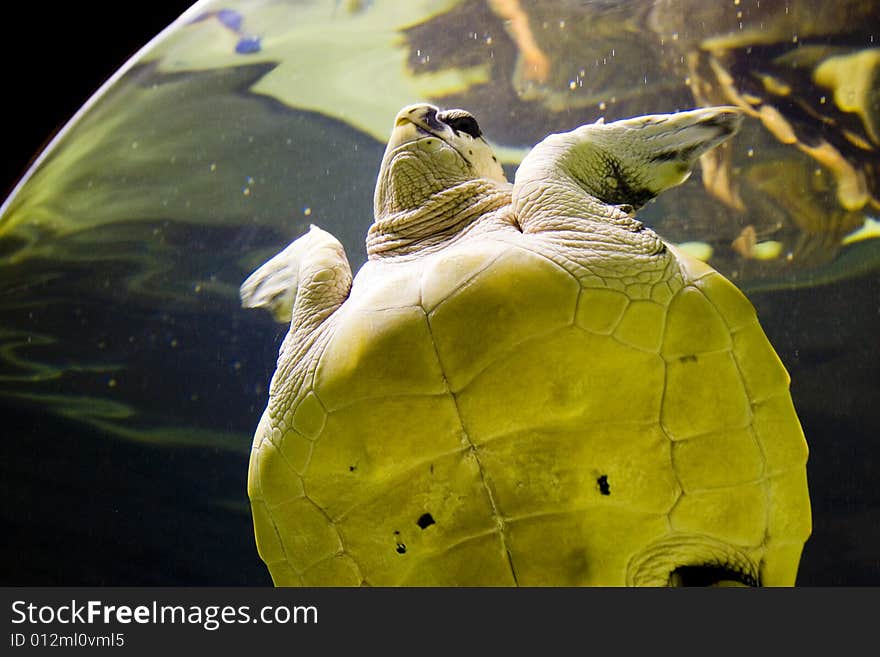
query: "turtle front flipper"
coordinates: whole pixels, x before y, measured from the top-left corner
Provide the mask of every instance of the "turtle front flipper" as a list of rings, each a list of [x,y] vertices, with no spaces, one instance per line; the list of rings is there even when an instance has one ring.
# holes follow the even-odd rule
[[[583,203],[584,191],[594,201],[600,218],[604,218],[608,206],[628,206],[637,209],[666,189],[682,183],[687,179],[700,156],[732,136],[739,129],[742,114],[734,107],[711,107],[673,114],[644,116],[606,124],[601,121],[580,127],[569,132],[550,135],[531,150],[517,170],[513,193],[514,207],[521,222],[528,224],[533,215],[546,215],[549,188],[560,191],[559,206],[551,208],[553,216],[586,210],[589,215],[592,205]]]
[[[323,320],[344,302],[348,295],[352,279],[351,270],[342,246],[338,240],[328,233],[312,225],[308,233],[300,237],[250,275],[240,287],[241,305],[246,308],[267,308],[277,321],[314,324]]]

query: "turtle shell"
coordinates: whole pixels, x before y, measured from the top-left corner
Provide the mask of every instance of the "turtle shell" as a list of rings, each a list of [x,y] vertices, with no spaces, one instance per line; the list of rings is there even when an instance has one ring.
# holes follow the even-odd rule
[[[295,376],[279,362],[267,409],[254,441],[249,478],[258,548],[277,585],[666,585],[697,569],[717,569],[718,579],[768,585],[793,585],[803,544],[811,530],[805,467],[808,450],[789,394],[789,377],[759,325],[753,307],[739,291],[712,268],[668,247],[663,282],[648,270],[610,281],[570,270],[535,235],[506,240],[466,240],[425,257],[369,263],[358,273],[348,300],[329,318],[325,331],[302,349],[308,366]]]

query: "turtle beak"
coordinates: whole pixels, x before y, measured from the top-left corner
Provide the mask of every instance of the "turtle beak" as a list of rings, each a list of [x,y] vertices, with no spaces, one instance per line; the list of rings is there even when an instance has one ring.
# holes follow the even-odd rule
[[[423,128],[425,131],[430,133],[443,131],[445,126],[439,121],[437,117],[440,110],[435,106],[428,104],[422,103],[407,106],[400,110],[395,119],[395,128],[410,123]]]
[[[422,138],[433,135],[442,130],[443,126],[438,122],[436,116],[439,108],[425,104],[405,106],[397,115],[394,121],[394,125],[386,149],[386,153],[390,153],[404,145]]]

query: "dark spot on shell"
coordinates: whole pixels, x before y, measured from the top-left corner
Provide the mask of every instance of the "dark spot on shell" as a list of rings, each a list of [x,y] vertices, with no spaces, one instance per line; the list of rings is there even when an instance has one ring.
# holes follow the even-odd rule
[[[599,488],[600,494],[607,496],[610,495],[610,484],[609,486],[607,475],[603,474],[597,479],[597,483]]]
[[[679,361],[683,363],[692,362],[690,363],[695,363],[698,361],[698,357],[693,354],[689,354],[691,355],[686,355],[679,357]]]
[[[435,524],[435,521],[430,513],[423,513],[417,521],[417,525],[423,530],[432,525]]]
[[[405,554],[406,552],[406,548],[405,544],[398,542],[396,545],[396,552],[399,554]]]
[[[349,469],[349,472],[353,472],[356,471],[357,467],[356,465],[350,465],[348,469]]]

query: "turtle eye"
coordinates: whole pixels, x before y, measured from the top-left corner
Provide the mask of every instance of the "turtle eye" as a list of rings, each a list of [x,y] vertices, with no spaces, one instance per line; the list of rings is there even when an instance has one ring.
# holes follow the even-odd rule
[[[456,132],[463,132],[469,135],[475,139],[480,138],[482,134],[478,124],[474,117],[469,114],[462,112],[451,111],[442,113],[437,116]]]

